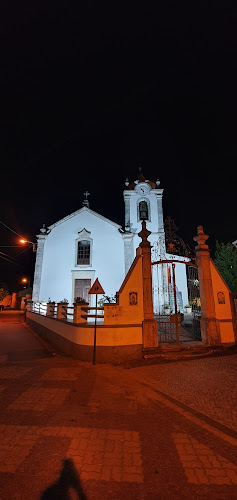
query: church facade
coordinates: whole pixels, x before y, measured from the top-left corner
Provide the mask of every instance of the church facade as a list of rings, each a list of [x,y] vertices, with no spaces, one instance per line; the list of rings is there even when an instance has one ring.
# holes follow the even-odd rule
[[[93,305],[93,296],[88,295],[88,292],[97,277],[100,281],[106,296],[113,297],[119,289],[135,257],[137,248],[141,241],[138,234],[141,230],[141,222],[145,219],[147,228],[151,233],[149,238],[152,248],[152,261],[165,261],[178,256],[172,256],[166,251],[162,201],[163,193],[158,180],[154,182],[146,179],[140,169],[137,179],[133,182],[126,180],[123,194],[125,206],[125,223],[124,228],[90,209],[86,192],[86,197],[80,209],[48,227],[48,229],[42,228],[37,236],[37,249],[33,290],[33,301],[52,301],[59,302],[65,299],[72,305],[77,297],[81,297]],[[153,296],[154,308],[156,312],[162,312],[162,308],[169,302],[169,294],[167,272],[169,266],[162,263],[153,274]],[[179,307],[181,311],[188,300],[185,264],[176,263],[176,286],[179,299]],[[179,257],[178,259],[184,262],[190,259]]]

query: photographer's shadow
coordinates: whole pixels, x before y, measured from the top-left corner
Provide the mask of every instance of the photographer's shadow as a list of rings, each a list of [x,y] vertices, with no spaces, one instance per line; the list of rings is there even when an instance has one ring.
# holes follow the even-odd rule
[[[77,500],[86,500],[86,496],[83,490],[78,473],[74,465],[73,460],[69,459],[65,459],[63,462],[63,466],[58,480],[52,485],[47,488],[41,495],[40,500],[71,500],[70,489],[75,491]],[[73,497],[75,497],[75,493]]]

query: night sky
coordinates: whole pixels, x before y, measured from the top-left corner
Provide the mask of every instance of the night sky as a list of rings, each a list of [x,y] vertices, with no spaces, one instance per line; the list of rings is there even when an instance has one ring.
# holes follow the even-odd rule
[[[179,229],[178,233],[193,249],[197,225],[201,224],[210,236],[209,243],[212,250],[216,239],[226,242],[236,240],[236,163],[237,157],[236,122],[237,7],[233,7],[235,2],[222,1],[179,2],[143,2],[143,7],[127,2],[124,9],[121,2],[101,1],[78,2],[76,6],[69,1],[54,3],[32,2],[26,7],[20,2],[1,6],[1,70],[0,75],[1,97],[1,175],[1,221],[17,233],[33,241],[43,223],[47,226],[80,209],[86,188],[91,194],[89,200],[91,209],[124,226],[124,204],[122,195],[126,176],[132,181],[137,178],[138,167],[142,166],[145,178],[155,181],[158,177],[164,190],[164,216],[171,216]],[[0,249],[8,260],[0,259],[0,280],[8,284],[10,289],[17,289],[20,277],[27,274],[33,279],[35,255],[31,249],[6,247],[18,244],[18,236],[0,224]]]

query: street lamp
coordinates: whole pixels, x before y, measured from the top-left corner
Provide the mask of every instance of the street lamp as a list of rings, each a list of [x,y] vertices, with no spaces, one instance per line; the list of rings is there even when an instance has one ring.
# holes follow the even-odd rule
[[[21,237],[20,238],[19,242],[22,244],[28,243],[32,245],[33,249],[33,252],[36,252],[36,247],[37,243],[35,243],[25,239],[26,238]],[[46,228],[45,229],[45,224],[43,224],[41,230],[40,228],[40,233],[43,234],[48,234],[49,230],[48,232]],[[89,195],[88,191],[87,193],[86,191],[87,195]]]
[[[28,287],[30,287],[30,278],[27,277],[23,277],[21,280],[22,285],[23,284],[27,284]]]
[[[36,250],[36,243],[30,241],[23,238],[22,238],[18,241],[22,244],[28,243],[31,244],[33,248],[33,252],[37,251]]]

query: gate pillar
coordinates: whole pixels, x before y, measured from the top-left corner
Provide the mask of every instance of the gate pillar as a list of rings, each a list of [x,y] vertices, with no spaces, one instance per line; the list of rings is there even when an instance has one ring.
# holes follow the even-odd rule
[[[139,246],[142,257],[142,268],[143,290],[143,305],[144,317],[142,325],[143,337],[143,349],[151,348],[155,348],[158,346],[158,342],[157,323],[154,319],[153,303],[152,292],[152,284],[151,261],[151,247],[150,243],[147,239],[151,232],[147,230],[145,221],[143,219],[142,224],[142,230],[138,235],[143,239]]]
[[[203,342],[210,344],[219,344],[221,340],[218,322],[216,319],[215,306],[211,272],[209,246],[205,243],[209,236],[204,233],[203,226],[197,226],[197,235],[193,239],[197,242],[197,246],[195,247],[196,255],[196,261],[198,269],[199,288],[201,304],[201,333]]]

